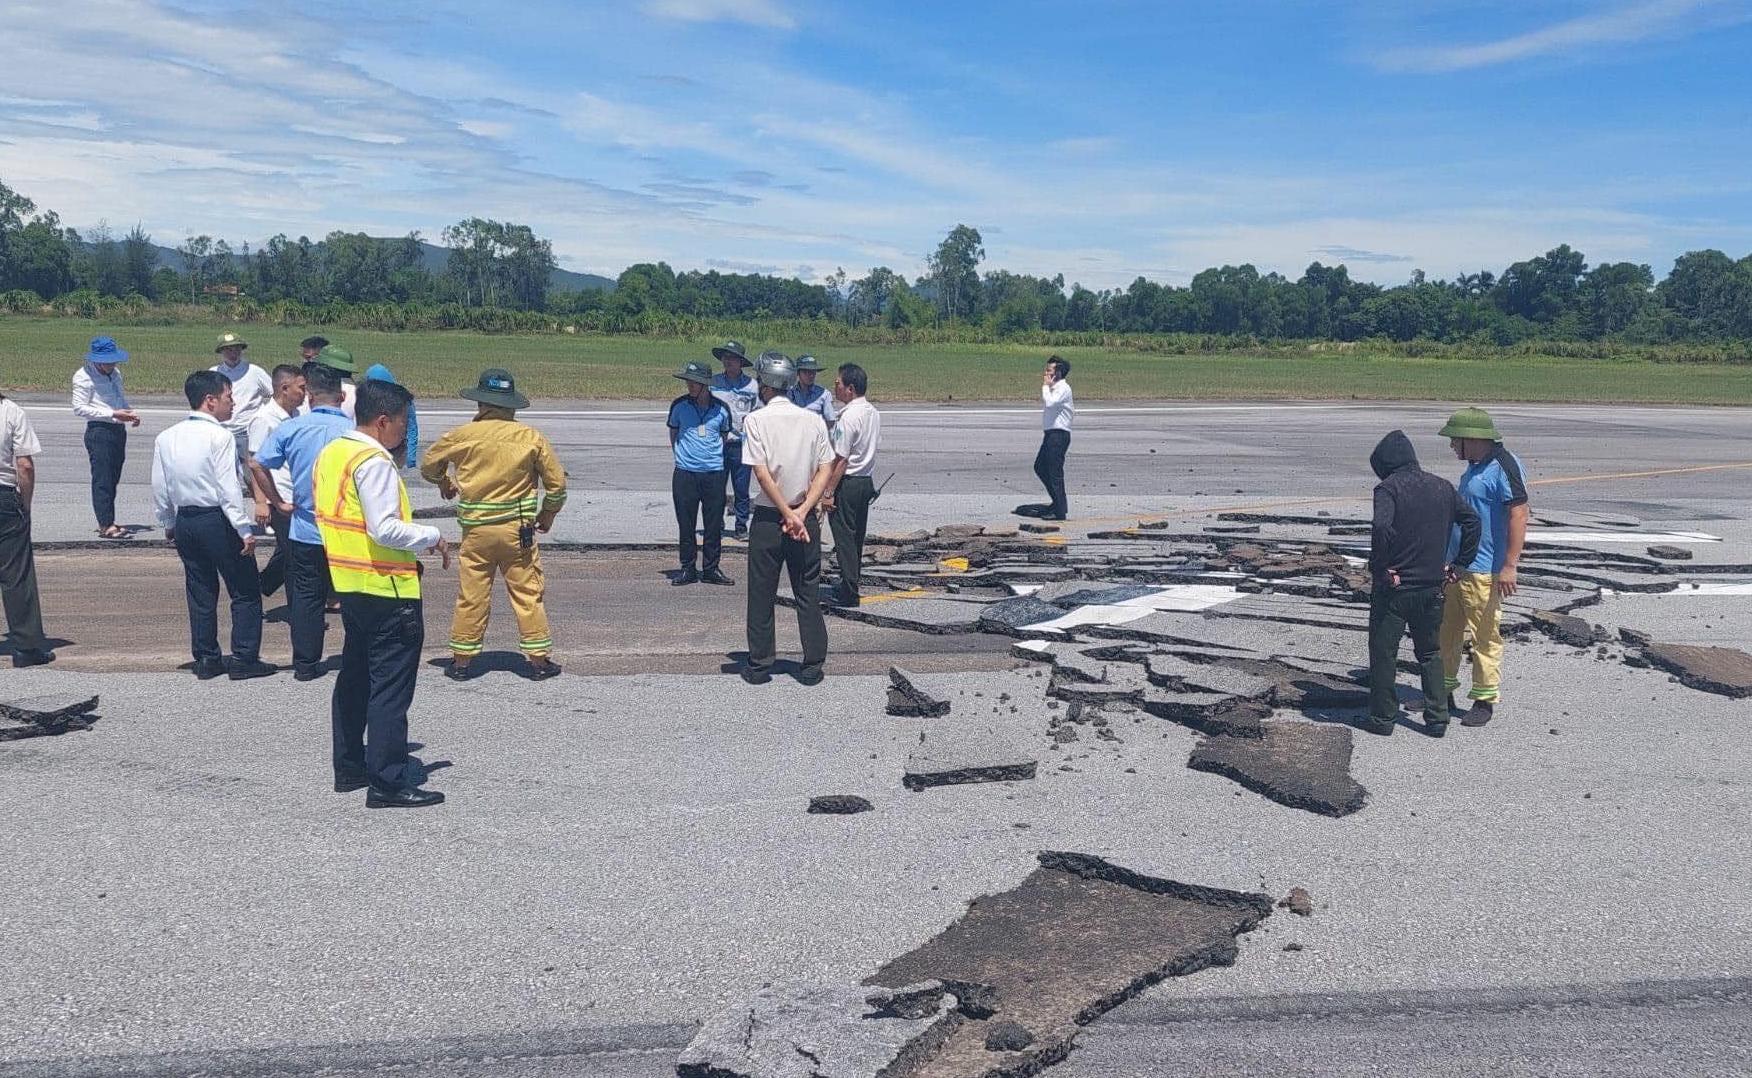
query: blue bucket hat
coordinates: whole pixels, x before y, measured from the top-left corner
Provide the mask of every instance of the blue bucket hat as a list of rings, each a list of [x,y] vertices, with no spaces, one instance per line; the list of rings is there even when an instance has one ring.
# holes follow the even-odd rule
[[[116,364],[128,362],[129,353],[119,348],[115,340],[107,335],[92,339],[88,353],[85,358],[87,362],[95,364]]]

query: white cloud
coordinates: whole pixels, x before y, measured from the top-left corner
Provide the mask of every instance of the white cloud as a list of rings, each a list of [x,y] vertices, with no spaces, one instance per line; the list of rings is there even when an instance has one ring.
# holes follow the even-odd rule
[[[1406,47],[1384,51],[1377,59],[1377,65],[1387,70],[1429,73],[1444,73],[1484,67],[1547,55],[1568,53],[1591,46],[1632,43],[1663,36],[1696,32],[1727,21],[1743,21],[1749,17],[1741,4],[1722,0],[1643,0],[1609,10],[1581,16],[1515,36],[1477,44]]]
[[[788,30],[796,28],[796,20],[773,0],[646,0],[641,9],[647,13],[658,17],[693,22],[737,22],[758,26]]]

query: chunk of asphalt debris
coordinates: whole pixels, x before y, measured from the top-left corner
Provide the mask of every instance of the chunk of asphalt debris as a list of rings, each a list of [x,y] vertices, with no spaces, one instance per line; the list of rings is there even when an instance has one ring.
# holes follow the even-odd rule
[[[1685,561],[1692,560],[1694,556],[1693,551],[1683,547],[1668,545],[1655,545],[1647,548],[1647,554],[1652,557],[1664,560],[1677,561]]]
[[[1056,533],[1061,530],[1059,525],[1030,522],[1024,522],[1017,526],[1021,532],[1035,534],[1045,534]]]
[[[1277,903],[1277,908],[1284,908],[1299,916],[1306,917],[1313,916],[1313,907],[1311,895],[1306,889],[1298,886],[1292,888],[1288,894]]]
[[[1643,647],[1643,656],[1655,666],[1672,674],[1688,687],[1702,691],[1737,698],[1752,696],[1752,655],[1733,648],[1662,643],[1656,643]]]
[[[1288,721],[1265,723],[1260,738],[1207,736],[1196,745],[1187,764],[1190,769],[1221,775],[1280,804],[1338,818],[1356,812],[1364,806],[1368,791],[1351,777],[1352,730],[1338,725]]]
[[[97,720],[95,713],[99,700],[98,696],[74,693],[41,696],[0,702],[0,741],[61,734],[77,730],[89,729]]]
[[[1099,704],[1122,702],[1137,704],[1142,702],[1146,694],[1153,688],[1136,665],[1115,663],[1106,667],[1102,680],[1092,681],[1070,675],[1056,667],[1047,690],[1048,696],[1068,702]]]
[[[707,1020],[681,1054],[674,1071],[679,1078],[817,1078],[822,1075],[871,1076],[903,1072],[936,1053],[963,1020],[956,1010],[956,999],[940,981],[885,989],[864,985],[809,983],[762,987],[752,998]]]
[[[1618,631],[1621,642],[1627,645],[1637,647],[1646,647],[1652,645],[1654,642],[1650,634],[1626,627],[1620,627]]]
[[[1029,780],[1036,778],[1038,761],[1035,755],[995,732],[963,732],[929,738],[909,754],[903,776],[903,785],[915,792],[946,785]]]
[[[1236,961],[1236,936],[1255,928],[1272,911],[1270,896],[1198,886],[1147,876],[1090,855],[1047,851],[1039,854],[1039,866],[1011,890],[974,899],[962,917],[918,948],[887,963],[868,982],[882,986],[937,979],[954,991],[969,983],[990,987],[990,1012],[981,1019],[964,1006],[938,1047],[906,1074],[937,1076],[1034,1074],[1064,1057],[1083,1028],[1102,1014],[1160,980]],[[1020,1047],[1001,1026],[1018,1025],[1031,1039]],[[993,1062],[996,1051],[1008,1057]]]
[[[923,597],[915,599],[898,599],[877,605],[847,608],[832,608],[833,613],[848,620],[860,621],[881,627],[898,628],[931,635],[953,635],[978,631],[981,616],[991,604],[980,602]]]
[[[1270,702],[1277,684],[1271,679],[1216,662],[1208,663],[1195,662],[1181,656],[1165,653],[1155,653],[1146,658],[1146,676],[1151,683],[1177,691],[1213,692]]]
[[[992,1024],[985,1037],[984,1044],[987,1051],[996,1052],[1019,1052],[1030,1046],[1034,1041],[1033,1035],[1024,1027],[1018,1023],[1009,1021],[1000,1021]]]
[[[983,534],[985,530],[984,526],[977,524],[963,523],[938,526],[930,538],[939,540],[946,539],[967,539],[977,537]]]
[[[1531,613],[1529,623],[1552,639],[1567,645],[1584,648],[1592,646],[1597,641],[1597,634],[1593,626],[1584,620],[1573,615],[1556,613],[1551,611],[1538,610]]]
[[[1240,739],[1254,739],[1262,736],[1264,719],[1270,714],[1270,705],[1220,693],[1189,691],[1180,692],[1152,685],[1146,692],[1140,705],[1145,712],[1204,733]]]
[[[951,713],[951,703],[947,698],[947,693],[940,690],[934,693],[921,685],[919,677],[899,667],[891,666],[889,670],[890,685],[887,694],[886,713],[892,716],[915,717],[939,717]]]
[[[978,615],[977,626],[983,632],[1015,636],[1033,635],[1023,631],[1026,626],[1036,625],[1062,617],[1066,612],[1058,606],[1027,596],[1020,596],[985,605]]]
[[[853,814],[871,811],[874,807],[871,802],[859,795],[816,795],[810,799],[807,811],[811,814]]]

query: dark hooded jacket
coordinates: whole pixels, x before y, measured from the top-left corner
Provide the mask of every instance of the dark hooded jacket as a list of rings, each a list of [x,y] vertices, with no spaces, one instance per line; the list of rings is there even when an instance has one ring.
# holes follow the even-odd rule
[[[1420,469],[1412,443],[1402,431],[1396,429],[1384,437],[1371,455],[1370,465],[1381,481],[1374,489],[1370,567],[1377,590],[1389,588],[1388,570],[1397,571],[1401,589],[1441,586],[1448,566],[1445,556],[1452,530],[1458,526],[1461,546],[1455,564],[1468,565],[1476,553],[1481,534],[1481,520],[1449,481]]]

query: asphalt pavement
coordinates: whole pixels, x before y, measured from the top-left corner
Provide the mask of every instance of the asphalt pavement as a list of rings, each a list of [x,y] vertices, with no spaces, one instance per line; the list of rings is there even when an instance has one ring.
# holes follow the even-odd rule
[[[769,982],[800,976],[856,980],[942,929],[976,896],[1014,886],[1042,849],[1083,850],[1155,876],[1279,895],[1301,885],[1315,895],[1313,917],[1279,911],[1241,941],[1237,964],[1167,981],[1093,1024],[1059,1073],[1079,1076],[1184,1073],[1744,1073],[1751,1036],[1752,916],[1744,908],[1752,764],[1744,704],[1539,639],[1511,642],[1498,721],[1446,737],[1359,738],[1353,772],[1371,793],[1366,809],[1339,821],[1286,808],[1184,765],[1196,735],[1146,715],[1118,728],[1122,740],[1045,749],[1037,781],[907,792],[899,778],[915,728],[883,715],[884,661],[937,662],[977,708],[1003,691],[1034,708],[1042,680],[1011,665],[998,638],[955,645],[837,621],[826,684],[750,687],[720,671],[740,646],[739,589],[668,588],[663,551],[555,555],[549,572],[567,676],[535,685],[504,666],[461,686],[423,670],[411,729],[446,805],[411,813],[365,812],[361,796],[328,793],[327,683],[195,681],[174,669],[186,640],[172,554],[160,547],[43,554],[50,634],[76,640],[56,668],[0,671],[5,696],[96,691],[103,717],[91,732],[0,744],[0,871],[13,928],[0,941],[0,1074],[407,1073],[493,1076],[666,1074],[695,1022]],[[1086,529],[1141,515],[1294,503],[1340,515],[1365,508],[1368,451],[1387,426],[1405,426],[1432,467],[1457,471],[1433,433],[1445,408],[1372,404],[1096,411],[1081,417],[1070,460],[1073,509]],[[1709,558],[1752,563],[1746,412],[1538,407],[1497,411],[1535,481],[1535,506],[1720,535]],[[875,528],[998,518],[1032,490],[1032,411],[895,409],[881,471],[900,470]],[[574,538],[619,542],[668,516],[661,414],[642,407],[534,418],[555,437],[581,495],[567,507]],[[46,445],[38,537],[88,533],[77,426],[33,411]],[[1628,598],[1620,619],[1698,628],[1710,643],[1752,648],[1751,596]],[[806,815],[808,797],[862,793],[877,811],[849,818]],[[136,434],[124,506],[141,517],[148,440]],[[427,638],[443,640],[446,585],[435,581]],[[514,637],[501,608],[492,628],[501,651]],[[434,404],[422,421],[434,433],[453,417]]]

